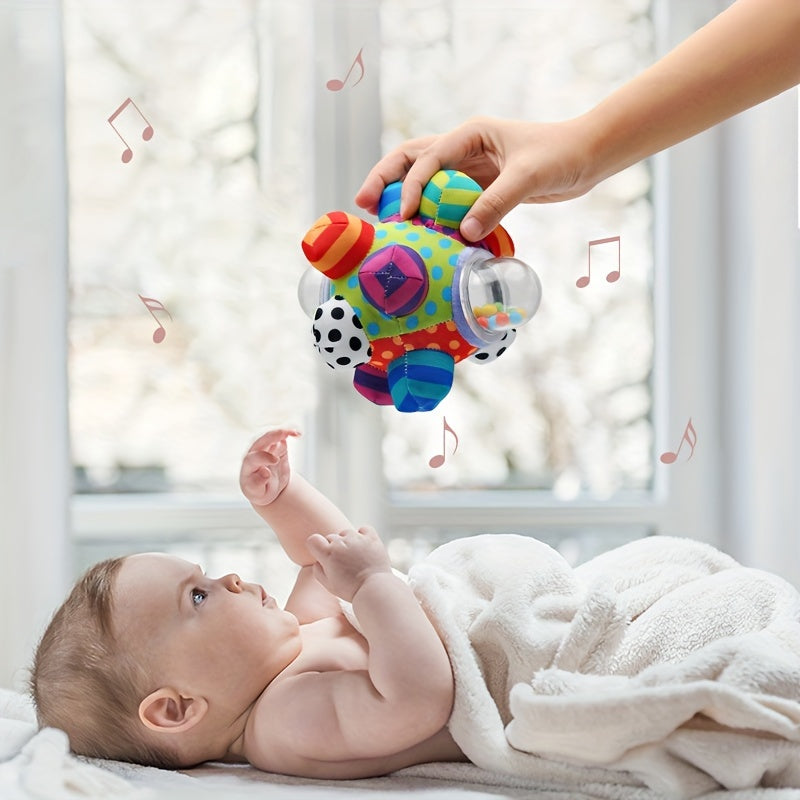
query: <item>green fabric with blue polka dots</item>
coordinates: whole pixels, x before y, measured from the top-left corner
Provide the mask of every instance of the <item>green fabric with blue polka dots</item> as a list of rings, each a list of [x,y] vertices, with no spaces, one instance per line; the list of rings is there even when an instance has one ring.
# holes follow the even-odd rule
[[[415,311],[404,317],[390,319],[365,300],[360,288],[357,270],[342,278],[333,281],[333,294],[340,295],[348,301],[359,318],[369,339],[373,340],[399,335],[433,326],[453,319],[452,306],[452,288],[453,278],[459,255],[466,245],[453,238],[422,225],[416,225],[407,221],[397,222],[375,223],[375,239],[367,257],[387,246],[400,244],[411,247],[422,256],[428,272],[429,282],[428,291],[423,301]]]

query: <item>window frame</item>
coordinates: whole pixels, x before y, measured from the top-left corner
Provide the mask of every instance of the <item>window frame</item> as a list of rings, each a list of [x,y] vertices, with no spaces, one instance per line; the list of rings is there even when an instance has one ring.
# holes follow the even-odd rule
[[[720,515],[720,441],[715,412],[719,390],[719,276],[720,250],[718,217],[720,202],[719,130],[711,130],[654,157],[654,323],[653,414],[655,467],[652,491],[622,493],[609,503],[582,499],[565,503],[542,491],[504,490],[468,491],[438,489],[435,493],[391,492],[383,485],[378,518],[390,537],[411,537],[444,525],[467,533],[503,529],[528,529],[534,513],[537,527],[562,530],[565,535],[578,528],[616,529],[620,526],[639,526],[662,535],[687,535],[712,543],[719,543]],[[718,0],[656,0],[652,12],[657,35],[656,57],[665,53],[722,10]],[[380,436],[362,439],[370,448],[368,458],[347,460],[347,484],[352,487],[374,486],[376,465],[380,468]],[[676,448],[690,416],[703,441],[689,464],[662,465],[657,454]],[[351,392],[338,396],[341,418],[365,420],[371,429],[380,431],[363,402]],[[344,452],[356,426],[337,445]],[[372,164],[368,161],[354,178],[358,180]],[[691,187],[691,202],[687,202],[682,188]]]
[[[639,525],[654,533],[684,535],[717,544],[720,518],[720,431],[714,417],[719,390],[719,219],[720,195],[719,132],[712,130],[653,158],[654,183],[654,312],[655,342],[653,378],[654,461],[662,451],[675,448],[690,416],[697,431],[699,444],[691,462],[656,466],[652,491],[620,496],[609,502],[559,502],[546,492],[493,490],[470,492],[442,490],[424,495],[389,491],[381,476],[381,426],[379,410],[354,394],[347,376],[325,374],[326,391],[304,437],[309,478],[345,510],[355,524],[371,523],[388,538],[424,536],[439,526],[471,532],[530,527],[532,518],[536,525],[565,532],[589,526],[600,530]],[[343,73],[364,42],[380,42],[378,0],[351,5],[313,0],[315,61],[311,97],[315,118],[332,122],[329,136],[315,138],[312,218],[333,208],[357,211],[346,203],[380,154],[380,107],[378,53],[365,46],[364,59],[372,78],[355,91],[332,93],[325,88],[333,64]],[[136,537],[138,532],[159,532],[167,539],[190,530],[207,537],[224,528],[263,529],[263,523],[242,498],[142,494],[99,496],[76,495],[71,499],[73,542]],[[657,54],[665,52],[721,10],[716,0],[655,0],[653,11],[658,38]]]

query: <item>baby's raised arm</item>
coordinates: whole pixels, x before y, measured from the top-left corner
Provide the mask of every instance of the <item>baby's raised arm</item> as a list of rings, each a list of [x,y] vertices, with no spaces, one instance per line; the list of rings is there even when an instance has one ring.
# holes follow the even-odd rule
[[[314,569],[317,580],[338,596],[352,603],[354,612],[369,645],[369,679],[384,703],[409,704],[422,692],[431,691],[430,702],[439,707],[444,699],[448,715],[452,701],[452,675],[449,660],[442,642],[407,584],[392,573],[390,562],[383,544],[375,530],[367,526],[356,531],[351,529],[324,537],[317,534],[308,539],[308,548],[319,560]]]
[[[258,513],[274,531],[287,554],[294,562],[302,566],[313,565],[316,560],[307,549],[306,540],[313,533],[330,533],[354,527],[341,510],[301,476],[290,470],[287,443],[287,438],[299,436],[299,432],[293,429],[282,428],[269,431],[255,441],[244,458],[240,473],[240,485],[243,493]]]

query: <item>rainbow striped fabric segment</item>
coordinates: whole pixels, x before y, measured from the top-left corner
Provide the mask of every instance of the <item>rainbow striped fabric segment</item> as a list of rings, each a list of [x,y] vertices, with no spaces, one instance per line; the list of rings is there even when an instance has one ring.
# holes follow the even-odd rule
[[[483,190],[475,181],[464,174],[453,170],[443,170],[436,173],[425,186],[420,203],[419,214],[423,219],[429,219],[442,226],[457,229],[469,210]]]
[[[388,367],[388,379],[389,389],[394,406],[401,412],[431,411],[448,393],[452,386],[454,367],[453,358],[448,354],[433,350],[414,350],[406,353],[393,361]]]
[[[346,212],[333,211],[320,217],[306,234],[302,241],[302,249],[308,261],[317,269],[331,279],[337,279],[347,274],[359,264],[369,251],[374,241],[375,229],[370,223]]]

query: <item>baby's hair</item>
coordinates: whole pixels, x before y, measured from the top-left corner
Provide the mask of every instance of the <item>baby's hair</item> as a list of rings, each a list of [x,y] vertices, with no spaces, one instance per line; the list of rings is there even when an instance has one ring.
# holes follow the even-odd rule
[[[142,665],[135,663],[115,637],[112,622],[113,585],[125,558],[112,558],[94,565],[78,581],[49,624],[37,648],[31,672],[30,689],[35,704],[40,727],[55,727],[67,732],[73,753],[86,756],[127,761],[170,769],[181,767],[177,755],[146,740],[146,730],[138,718],[138,704],[148,693],[147,679]]]

